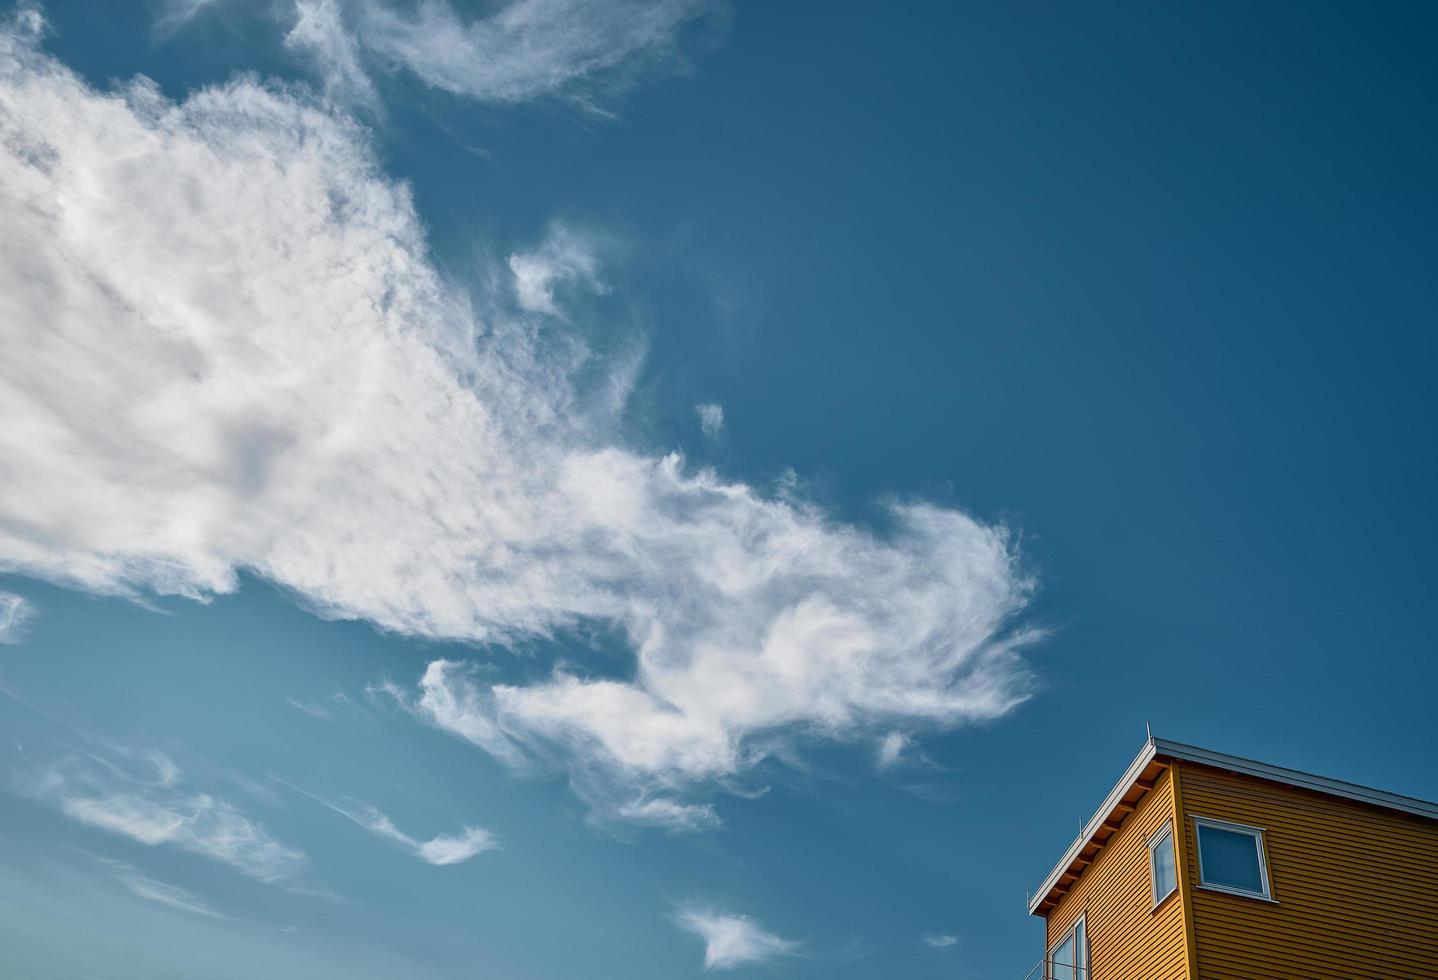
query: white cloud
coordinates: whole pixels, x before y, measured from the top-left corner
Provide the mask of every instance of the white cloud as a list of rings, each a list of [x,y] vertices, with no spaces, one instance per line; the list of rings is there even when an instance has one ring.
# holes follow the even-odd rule
[[[438,835],[426,841],[421,841],[401,831],[386,814],[374,807],[364,803],[344,804],[329,801],[286,782],[292,789],[350,820],[374,834],[398,844],[429,864],[440,866],[462,863],[477,855],[500,847],[498,840],[490,831],[480,827],[466,826],[456,835]]]
[[[302,700],[288,695],[285,700],[293,708],[320,721],[331,722],[336,721],[336,711],[362,711],[346,693],[337,690],[321,701]]]
[[[372,74],[405,72],[434,89],[489,103],[517,104],[545,97],[563,98],[600,113],[608,99],[627,90],[643,72],[684,66],[679,39],[688,25],[727,8],[720,0],[500,0],[479,16],[461,15],[448,0],[422,0],[417,4],[394,3],[389,0],[293,0],[292,5],[275,5],[282,21],[288,21],[285,46],[310,60],[331,97],[373,106],[379,101]],[[158,42],[173,38],[205,8],[218,5],[219,0],[161,0],[151,33]],[[721,25],[723,17],[711,17],[711,26]]]
[[[216,5],[221,0],[161,0],[151,31],[152,37],[157,41],[167,40],[184,27],[198,14],[204,9]]]
[[[96,857],[98,861],[109,868],[115,879],[136,896],[173,908],[207,917],[221,919],[228,918],[190,890],[150,877],[126,862],[100,857]]]
[[[560,286],[579,285],[593,292],[606,289],[599,279],[599,262],[592,243],[564,226],[554,225],[544,243],[537,250],[511,255],[508,264],[513,276],[518,305],[523,310],[555,316],[561,315],[554,291]]]
[[[303,871],[304,854],[275,840],[262,825],[225,800],[206,793],[192,794],[178,790],[179,772],[167,758],[160,779],[150,781],[127,773],[122,767],[97,757],[73,754],[44,769],[21,776],[21,791],[57,807],[68,818],[152,846],[169,845],[228,865],[246,875],[270,883],[292,880]]]
[[[704,965],[706,969],[727,969],[742,965],[766,962],[780,956],[792,954],[798,949],[800,943],[782,938],[765,930],[748,917],[690,907],[679,911],[675,920],[680,927],[700,937],[705,945]]]
[[[910,746],[912,741],[908,735],[902,732],[889,732],[883,736],[878,746],[876,762],[880,768],[889,768],[897,764],[906,749]]]
[[[722,822],[712,805],[687,804],[661,797],[617,804],[614,808],[614,815],[627,822],[679,831],[694,831],[712,828]]]
[[[696,413],[699,417],[701,429],[704,435],[712,439],[717,439],[722,433],[725,423],[724,414],[722,406],[716,403],[701,403],[694,406]]]
[[[295,21],[285,38],[285,46],[310,57],[324,82],[327,93],[335,98],[373,105],[378,98],[373,84],[364,66],[359,43],[345,25],[338,0],[296,0],[294,8]]]
[[[957,937],[947,934],[928,933],[923,936],[922,940],[926,945],[936,948],[945,948],[953,946],[958,942]]]
[[[12,644],[20,642],[24,637],[29,626],[35,617],[34,605],[21,596],[11,593],[0,591],[0,644]]]
[[[1032,591],[1004,530],[930,504],[890,503],[882,531],[840,523],[790,489],[774,494],[623,445],[621,420],[631,364],[604,364],[557,318],[556,284],[594,287],[596,271],[558,228],[548,243],[517,258],[516,305],[477,297],[437,272],[406,188],[381,174],[363,128],[296,93],[241,79],[172,104],[142,80],[114,94],[97,92],[14,33],[0,34],[0,212],[8,216],[0,247],[0,486],[0,568],[98,592],[206,597],[235,590],[242,569],[279,583],[323,615],[367,620],[388,631],[495,644],[559,634],[595,620],[621,630],[635,657],[627,677],[599,681],[565,669],[535,683],[493,685],[461,663],[431,663],[409,709],[515,767],[558,757],[594,806],[650,819],[685,791],[742,773],[790,734],[849,740],[924,726],[949,727],[1002,715],[1026,696],[1026,675],[1016,649],[1036,635],[1010,626]]]
[[[318,720],[325,721],[332,721],[332,716],[329,710],[323,705],[299,700],[288,696],[285,701],[297,710]]]
[[[121,879],[132,893],[142,898],[185,911],[213,918],[227,918],[223,914],[217,911],[186,889],[141,875],[135,875]]]
[[[478,854],[495,849],[499,846],[492,834],[482,828],[472,827],[465,827],[460,834],[451,836],[439,835],[419,845],[418,854],[424,860],[433,865],[449,865],[463,862]]]
[[[627,87],[640,71],[679,62],[677,35],[684,26],[716,6],[707,0],[518,0],[497,7],[485,16],[464,19],[446,0],[424,0],[417,7],[402,9],[384,0],[353,0],[345,6],[352,15],[348,24],[335,23],[333,30],[347,32],[381,68],[406,70],[430,87],[488,102],[513,104],[545,96],[565,96],[586,104]]]

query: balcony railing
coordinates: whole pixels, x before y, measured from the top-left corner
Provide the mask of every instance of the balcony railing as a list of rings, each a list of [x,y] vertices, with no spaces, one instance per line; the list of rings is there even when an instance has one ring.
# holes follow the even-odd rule
[[[1056,960],[1040,960],[1025,976],[1022,980],[1089,980],[1090,972],[1086,967],[1082,967]]]

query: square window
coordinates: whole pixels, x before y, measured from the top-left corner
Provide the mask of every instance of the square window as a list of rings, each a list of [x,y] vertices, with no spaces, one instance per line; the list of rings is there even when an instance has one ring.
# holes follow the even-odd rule
[[[1164,826],[1149,842],[1153,902],[1155,907],[1177,888],[1177,883],[1174,844],[1171,822]]]
[[[1212,889],[1266,899],[1271,898],[1267,869],[1264,863],[1263,829],[1195,817],[1198,848],[1200,884]]]

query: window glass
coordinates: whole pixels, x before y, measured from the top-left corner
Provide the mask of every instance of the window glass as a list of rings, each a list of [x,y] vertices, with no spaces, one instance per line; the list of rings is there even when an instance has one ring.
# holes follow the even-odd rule
[[[1047,976],[1053,980],[1084,980],[1087,976],[1086,937],[1085,933],[1086,925],[1084,919],[1080,918],[1071,931],[1052,949]]]
[[[1204,882],[1261,894],[1265,893],[1257,835],[1250,833],[1228,830],[1203,824],[1198,824],[1198,838],[1202,876]]]
[[[1170,824],[1150,844],[1153,894],[1154,904],[1160,902],[1176,888],[1175,854],[1173,845],[1172,828]]]
[[[1076,959],[1076,937],[1074,933],[1070,933],[1065,939],[1054,948],[1051,958],[1051,965],[1049,975],[1053,980],[1077,980]]]

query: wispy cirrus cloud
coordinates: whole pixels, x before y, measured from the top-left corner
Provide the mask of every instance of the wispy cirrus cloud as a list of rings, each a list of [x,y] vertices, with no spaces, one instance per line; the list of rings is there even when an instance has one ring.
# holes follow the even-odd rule
[[[912,743],[911,739],[905,732],[889,732],[884,735],[879,743],[876,754],[876,762],[879,768],[886,769],[895,766]]]
[[[304,701],[288,696],[285,701],[293,708],[315,719],[323,721],[331,721],[333,717],[328,708],[324,705],[313,702]]]
[[[599,277],[599,259],[590,241],[561,224],[555,224],[542,244],[535,250],[512,254],[508,261],[519,307],[526,311],[554,316],[563,316],[555,292],[562,287],[582,288],[591,292],[603,292],[606,288]]]
[[[688,24],[721,8],[714,0],[513,0],[474,16],[463,16],[446,0],[428,0],[406,7],[383,0],[298,0],[298,22],[288,41],[292,46],[313,52],[323,73],[345,91],[363,90],[363,64],[379,71],[405,70],[431,88],[490,103],[515,104],[543,97],[564,97],[592,108],[628,88],[643,72],[683,64],[678,35]]]
[[[151,846],[169,846],[223,863],[248,876],[269,883],[292,881],[302,873],[306,861],[303,852],[279,842],[257,821],[232,804],[210,793],[191,793],[180,789],[181,772],[165,755],[151,751],[143,755],[156,770],[152,777],[101,756],[72,752],[51,763],[18,774],[17,787],[24,794],[56,807],[67,818]]]
[[[287,696],[285,700],[293,708],[315,719],[328,722],[335,721],[335,711],[342,709],[357,710],[355,703],[343,691],[336,691],[321,701],[308,700]]]
[[[286,47],[309,58],[322,79],[327,94],[336,99],[372,106],[378,104],[378,93],[364,63],[364,54],[359,40],[346,23],[342,5],[338,0],[296,0],[293,11],[294,21],[285,38]]]
[[[96,861],[106,867],[113,878],[136,896],[175,909],[211,918],[224,919],[229,917],[219,911],[191,890],[160,880],[146,874],[127,862],[95,856]]]
[[[716,403],[701,403],[694,406],[703,434],[712,439],[718,439],[723,432],[725,421],[724,414],[722,406]]]
[[[198,14],[206,8],[214,6],[222,0],[161,0],[156,9],[156,14],[151,27],[151,37],[157,41],[165,41],[186,26]]]
[[[685,66],[681,37],[697,21],[719,29],[727,6],[722,0],[515,0],[487,5],[483,11],[463,14],[448,0],[423,0],[415,5],[382,0],[294,0],[265,9],[285,26],[284,46],[311,62],[330,97],[374,107],[380,102],[375,76],[403,73],[434,89],[482,102],[512,105],[543,98],[560,98],[598,113],[645,74]],[[200,11],[220,5],[224,0],[165,0],[159,7],[151,32],[160,41],[172,40]]]
[[[380,837],[392,841],[429,864],[442,866],[462,863],[482,853],[499,849],[500,843],[493,833],[481,827],[464,826],[458,834],[449,835],[441,834],[427,840],[420,840],[400,830],[386,814],[371,805],[355,801],[338,802],[326,799],[285,782],[292,789]]]
[[[958,941],[957,937],[949,934],[939,933],[926,933],[921,938],[923,943],[933,948],[947,948],[956,945]]]
[[[706,830],[719,825],[722,821],[711,804],[684,803],[666,797],[653,797],[629,802],[615,802],[612,807],[613,816],[630,823],[678,831],[693,831]]]
[[[617,818],[687,828],[709,819],[701,794],[758,764],[785,737],[853,740],[998,718],[1027,696],[1027,674],[1018,651],[1039,634],[1012,624],[1033,591],[1006,530],[930,503],[890,502],[877,529],[844,523],[790,490],[771,492],[636,446],[624,433],[625,396],[634,365],[603,360],[566,321],[565,289],[595,288],[597,269],[561,231],[510,261],[514,290],[483,291],[439,274],[406,188],[383,175],[363,127],[302,93],[241,78],[171,103],[145,80],[100,93],[36,48],[33,24],[0,31],[0,107],[9,127],[0,152],[0,209],[10,217],[0,247],[0,418],[0,568],[96,592],[206,597],[234,591],[244,570],[278,582],[323,616],[362,619],[398,633],[505,645],[603,623],[622,636],[633,660],[620,677],[592,678],[574,665],[527,683],[497,684],[465,663],[438,659],[401,699],[418,715],[517,769],[558,763],[595,807]],[[169,801],[186,825],[221,820],[222,806]]]
[[[692,906],[679,909],[674,920],[679,927],[699,937],[705,943],[704,966],[706,970],[729,969],[743,965],[763,963],[794,953],[800,948],[799,942],[786,939],[764,929],[749,917]]]
[[[15,644],[24,639],[29,626],[36,616],[35,607],[26,599],[16,594],[0,591],[0,644]]]

